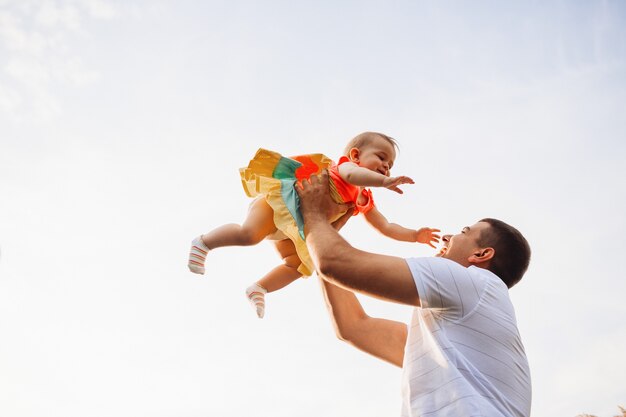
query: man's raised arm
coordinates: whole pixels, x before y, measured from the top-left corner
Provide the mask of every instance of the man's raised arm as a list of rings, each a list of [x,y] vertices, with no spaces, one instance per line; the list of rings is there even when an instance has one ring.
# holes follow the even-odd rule
[[[348,290],[339,287],[326,280],[320,275],[320,281],[327,308],[336,334],[339,339],[348,343],[357,348],[395,365],[401,367],[403,362],[404,348],[407,336],[407,326],[403,323],[370,317],[366,314],[354,293]],[[332,224],[336,230],[340,230],[353,213],[353,210],[349,210],[343,216]]]
[[[307,245],[319,272],[325,280],[344,288],[385,300],[416,306],[420,305],[418,294],[410,269],[404,259],[361,251],[348,244],[328,222],[328,218],[341,209],[330,197],[327,172],[323,171],[320,177],[312,176],[310,181],[304,181],[298,189],[305,226],[305,232]]]

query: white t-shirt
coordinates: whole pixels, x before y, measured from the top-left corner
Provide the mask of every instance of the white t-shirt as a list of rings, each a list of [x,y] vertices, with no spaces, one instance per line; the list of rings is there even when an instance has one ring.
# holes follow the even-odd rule
[[[414,309],[406,343],[403,367],[402,395],[403,399],[402,417],[424,416],[429,417],[526,417],[530,416],[531,394],[531,383],[528,363],[517,327],[515,315],[506,286],[496,275],[487,270],[473,266],[466,268],[453,261],[442,258],[415,258],[406,260],[414,277],[422,307]]]

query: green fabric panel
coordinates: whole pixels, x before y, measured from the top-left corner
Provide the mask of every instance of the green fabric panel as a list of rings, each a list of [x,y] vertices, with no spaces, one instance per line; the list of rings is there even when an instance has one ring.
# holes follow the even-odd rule
[[[304,230],[304,224],[302,216],[299,207],[300,204],[298,195],[295,186],[296,179],[286,179],[281,181],[281,195],[284,202],[290,213],[294,219],[297,225],[300,237],[305,241]]]
[[[295,172],[302,164],[299,162],[289,158],[281,157],[272,174],[273,177],[280,180],[287,179],[295,179]]]

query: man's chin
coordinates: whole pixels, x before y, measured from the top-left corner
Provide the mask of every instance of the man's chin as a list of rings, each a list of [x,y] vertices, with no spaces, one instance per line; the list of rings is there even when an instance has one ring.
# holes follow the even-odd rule
[[[435,257],[446,257],[444,256],[447,252],[447,250],[448,248],[444,246],[435,254]]]

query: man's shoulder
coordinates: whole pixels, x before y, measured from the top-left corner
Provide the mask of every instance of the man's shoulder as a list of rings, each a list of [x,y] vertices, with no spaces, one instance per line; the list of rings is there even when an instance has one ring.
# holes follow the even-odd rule
[[[454,261],[445,258],[435,257],[417,258],[406,259],[414,279],[422,307],[439,310],[442,316],[454,321],[460,319],[478,303],[484,287],[482,276],[471,273],[468,268]]]
[[[405,260],[409,266],[412,272],[425,272],[434,276],[443,275],[447,276],[454,275],[459,275],[469,276],[475,279],[488,281],[492,281],[498,284],[504,284],[499,277],[488,269],[478,267],[473,265],[468,267],[462,265],[455,261],[446,258],[438,257],[417,257],[413,258],[406,258]]]
[[[496,286],[500,287],[500,286],[507,290],[506,285],[501,278],[491,271],[487,269],[478,267],[473,265],[467,268],[467,269],[470,274],[477,276],[486,281],[492,283]]]
[[[452,260],[440,257],[415,257],[413,258],[406,258],[405,260],[412,269],[414,267],[418,269],[424,268],[429,269],[434,273],[448,271],[448,273],[465,272],[469,269]]]
[[[409,258],[405,259],[416,283],[419,291],[421,286],[428,286],[436,287],[441,285],[445,286],[449,283],[455,282],[461,280],[466,280],[470,275],[468,269],[456,262],[445,258],[437,257],[420,257],[418,258]],[[422,289],[427,289],[424,287]]]

